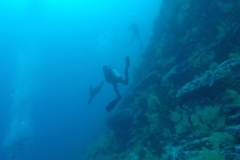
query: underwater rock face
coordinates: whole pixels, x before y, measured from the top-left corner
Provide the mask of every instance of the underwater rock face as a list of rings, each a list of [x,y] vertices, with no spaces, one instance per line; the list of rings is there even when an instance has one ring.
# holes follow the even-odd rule
[[[232,82],[235,79],[239,79],[240,77],[240,58],[239,58],[230,59],[224,62],[215,69],[214,70],[210,70],[206,72],[201,76],[191,82],[188,83],[178,90],[177,96],[175,97],[183,100],[192,99],[199,97],[205,96],[209,93],[214,91],[212,90],[216,90],[216,88],[220,87],[225,84]]]
[[[215,1],[195,0],[162,0],[159,14],[154,23],[153,32],[150,43],[146,50],[141,55],[135,74],[137,76],[134,83],[125,95],[119,107],[119,111],[109,119],[108,124],[109,130],[115,133],[111,138],[111,145],[100,146],[90,151],[91,155],[85,159],[99,159],[110,160],[114,159],[135,160],[232,160],[240,160],[240,56],[240,0],[219,0]],[[108,149],[108,154],[100,151],[103,149]]]
[[[109,116],[108,123],[109,127],[110,127],[116,130],[116,128],[119,128],[124,129],[122,128],[128,129],[130,128],[134,114],[134,110],[130,108],[128,109],[122,110],[118,112],[110,117]]]

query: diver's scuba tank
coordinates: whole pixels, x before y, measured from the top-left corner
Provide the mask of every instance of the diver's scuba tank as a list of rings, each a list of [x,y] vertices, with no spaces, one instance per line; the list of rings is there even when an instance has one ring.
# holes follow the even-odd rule
[[[121,76],[118,72],[114,67],[110,66],[110,71],[115,79],[117,80],[121,78]]]

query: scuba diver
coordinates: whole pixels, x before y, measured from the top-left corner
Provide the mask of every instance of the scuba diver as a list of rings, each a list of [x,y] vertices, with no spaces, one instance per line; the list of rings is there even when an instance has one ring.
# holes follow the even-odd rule
[[[137,24],[136,23],[132,23],[130,24],[128,29],[132,31],[132,38],[131,43],[127,46],[130,46],[133,42],[135,38],[137,38],[140,44],[140,50],[142,50],[143,45],[141,40],[139,36],[139,28]]]
[[[107,82],[112,84],[115,92],[117,95],[117,97],[108,104],[106,108],[106,109],[109,113],[114,107],[122,98],[122,97],[119,92],[118,87],[118,83],[121,83],[127,85],[129,80],[128,73],[128,69],[130,65],[130,59],[128,55],[126,58],[126,66],[124,71],[125,75],[125,79],[123,79],[121,75],[116,71],[116,69],[110,66],[104,65],[103,67],[103,71],[105,79]]]
[[[99,93],[104,83],[104,81],[102,81],[100,85],[95,88],[92,88],[92,86],[90,86],[90,97],[88,103],[89,106],[95,96]]]

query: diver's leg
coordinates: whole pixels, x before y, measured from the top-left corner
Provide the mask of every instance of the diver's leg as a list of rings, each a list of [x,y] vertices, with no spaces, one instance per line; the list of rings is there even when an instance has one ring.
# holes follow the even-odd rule
[[[117,95],[117,98],[116,98],[109,103],[106,108],[106,109],[109,113],[115,106],[122,98],[121,94],[120,96],[117,86],[118,88],[117,84],[113,84],[113,86],[114,90]]]
[[[120,95],[117,84],[113,84],[113,86],[114,90],[118,97],[120,96]]]
[[[125,69],[124,74],[125,72],[125,79],[123,79],[125,80],[121,79],[121,83],[127,85],[128,85],[129,82],[128,69]]]
[[[123,84],[127,85],[129,81],[128,73],[128,69],[130,65],[130,59],[128,55],[126,58],[126,66],[124,71],[125,75],[125,79]]]
[[[127,85],[129,81],[128,73],[128,69],[130,65],[130,59],[128,55],[126,58],[126,66],[124,71],[125,75],[125,79],[123,80],[122,78],[118,80],[120,81],[117,82]]]

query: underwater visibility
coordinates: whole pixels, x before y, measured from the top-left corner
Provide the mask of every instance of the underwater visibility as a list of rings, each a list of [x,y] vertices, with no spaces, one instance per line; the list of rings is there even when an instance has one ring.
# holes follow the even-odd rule
[[[114,0],[79,0],[59,1],[53,0],[29,1],[5,0],[0,2],[0,16],[2,21],[0,28],[1,39],[0,56],[1,88],[0,93],[1,127],[0,138],[1,142],[0,155],[0,160],[217,160],[240,160],[240,0],[153,0],[149,1],[141,0]]]
[[[89,146],[97,142],[107,130],[106,117],[111,114],[115,113],[128,88],[133,82],[133,70],[139,56],[149,43],[152,32],[153,22],[157,16],[161,1],[155,0],[150,3],[144,0],[134,0],[130,2],[126,0],[118,0],[114,1],[108,0],[42,0],[38,1],[26,0],[22,1],[14,0],[2,0],[0,4],[0,15],[1,19],[0,32],[1,37],[0,58],[0,108],[1,118],[0,125],[1,129],[0,136],[0,160],[74,160],[81,159],[88,151]],[[106,72],[102,72],[104,64],[110,69]]]

